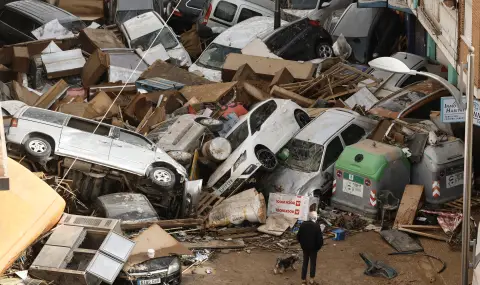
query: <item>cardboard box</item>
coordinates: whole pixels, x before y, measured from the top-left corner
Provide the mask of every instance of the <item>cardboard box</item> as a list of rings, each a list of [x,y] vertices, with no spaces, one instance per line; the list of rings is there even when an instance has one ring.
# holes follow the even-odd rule
[[[46,54],[42,54],[41,58],[44,65],[49,79],[63,77],[80,74],[86,62],[84,58],[80,49],[71,50],[58,52]]]
[[[222,80],[225,82],[231,81],[238,69],[240,69],[244,64],[248,64],[256,74],[267,80],[272,80],[276,73],[285,67],[296,80],[307,80],[312,79],[315,71],[315,65],[308,62],[301,63],[294,61],[279,59],[266,58],[262,57],[239,54],[232,53],[227,56],[222,69]]]
[[[82,49],[83,50],[91,54],[97,49],[110,48],[125,48],[125,46],[115,34],[113,31],[102,29],[96,29],[86,28],[80,32],[79,38]]]
[[[47,109],[54,104],[57,99],[66,92],[69,87],[69,85],[62,79],[61,79],[36,101],[34,106],[39,108],[43,108]]]
[[[99,82],[101,78],[107,71],[110,65],[110,60],[108,54],[105,53],[98,49],[97,49],[89,58],[83,68],[81,75],[82,79],[82,83],[84,87],[89,87]]]
[[[104,17],[104,0],[58,0],[56,5],[60,8],[65,10],[86,21],[92,21],[97,20]]]
[[[12,69],[17,72],[26,73],[28,73],[30,65],[30,58],[28,50],[26,47],[14,47],[13,50],[13,60]]]
[[[212,82],[204,78],[189,72],[186,70],[160,60],[159,59],[140,75],[140,79],[145,79],[157,77],[160,77],[164,79],[182,83],[189,86],[194,85],[198,85],[212,83]]]

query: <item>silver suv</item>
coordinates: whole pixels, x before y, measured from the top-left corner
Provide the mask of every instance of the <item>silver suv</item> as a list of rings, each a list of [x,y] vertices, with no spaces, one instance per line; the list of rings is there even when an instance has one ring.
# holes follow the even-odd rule
[[[133,132],[107,124],[99,124],[98,122],[66,114],[33,107],[26,106],[21,108],[14,116],[6,136],[7,143],[22,145],[28,155],[40,162],[48,160],[52,155],[77,158],[80,160],[100,165],[141,176],[146,176],[163,189],[170,190],[178,183],[183,183],[187,175],[185,168],[178,163],[162,150],[157,148],[153,142],[143,136]]]

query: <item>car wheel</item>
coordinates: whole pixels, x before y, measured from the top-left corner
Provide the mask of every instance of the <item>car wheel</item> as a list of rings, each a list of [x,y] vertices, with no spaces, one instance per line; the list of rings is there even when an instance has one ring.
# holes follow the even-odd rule
[[[299,110],[296,110],[294,114],[296,122],[297,122],[300,127],[301,128],[302,128],[307,125],[310,121],[310,118],[308,114],[303,111]]]
[[[273,171],[277,165],[277,160],[274,153],[268,149],[264,148],[260,148],[256,150],[256,156],[259,161],[262,165],[263,168],[268,171]]]
[[[153,182],[164,189],[169,190],[173,188],[175,186],[176,180],[175,174],[169,169],[165,167],[154,167],[150,172],[149,176],[152,181]]]
[[[52,149],[50,143],[46,140],[42,138],[34,137],[32,137],[27,140],[24,145],[25,149],[25,150],[29,155],[38,160],[43,160],[47,158],[51,155]]]
[[[321,59],[333,57],[334,55],[333,49],[331,45],[327,43],[323,42],[320,42],[316,47],[316,53],[317,57]]]
[[[199,119],[199,123],[204,126],[208,128],[210,131],[214,132],[218,132],[222,130],[223,128],[223,122],[222,122],[219,120],[214,119],[210,118],[205,118],[200,120]]]

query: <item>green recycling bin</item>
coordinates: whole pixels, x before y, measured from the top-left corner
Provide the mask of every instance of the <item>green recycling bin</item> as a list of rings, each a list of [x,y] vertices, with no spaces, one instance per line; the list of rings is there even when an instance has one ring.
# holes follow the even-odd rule
[[[332,206],[338,209],[355,213],[374,219],[377,215],[379,202],[377,200],[381,191],[387,190],[391,192],[396,198],[401,199],[406,185],[410,183],[410,163],[400,148],[367,139],[346,147],[335,164],[335,172],[336,178],[333,185]]]

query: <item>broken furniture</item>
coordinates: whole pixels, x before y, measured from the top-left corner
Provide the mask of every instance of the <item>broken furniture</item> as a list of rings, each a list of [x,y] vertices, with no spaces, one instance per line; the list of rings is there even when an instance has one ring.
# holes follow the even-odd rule
[[[119,229],[120,224],[119,220],[79,216],[65,214],[30,267],[29,272],[32,276],[59,284],[82,285],[98,285],[104,282],[112,284],[128,259],[135,243],[123,237]]]
[[[331,200],[332,206],[342,210],[360,214],[371,218],[375,218],[379,210],[377,200],[377,196],[383,190],[388,190],[397,198],[401,197],[404,191],[405,187],[410,181],[410,164],[401,149],[397,147],[377,142],[368,139],[346,147],[335,164],[336,184]]]

